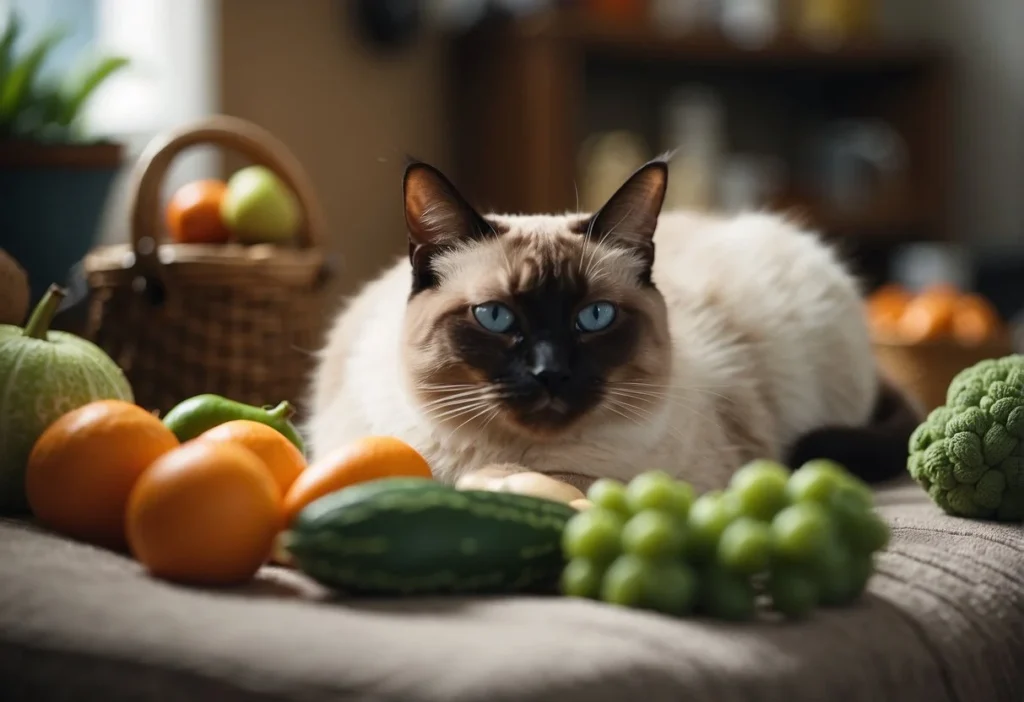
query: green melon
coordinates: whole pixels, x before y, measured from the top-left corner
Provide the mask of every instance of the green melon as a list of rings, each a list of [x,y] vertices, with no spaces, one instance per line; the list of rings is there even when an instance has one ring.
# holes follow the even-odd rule
[[[24,328],[0,324],[0,513],[26,512],[27,504],[24,492],[24,475],[29,454],[37,439],[49,425],[67,412],[96,400],[115,399],[134,402],[131,386],[120,368],[96,345],[70,333],[48,330],[52,319],[65,295],[62,289],[52,285],[30,317]]]

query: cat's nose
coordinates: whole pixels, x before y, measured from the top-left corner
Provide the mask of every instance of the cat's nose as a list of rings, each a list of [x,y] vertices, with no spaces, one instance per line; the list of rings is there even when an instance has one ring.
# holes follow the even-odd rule
[[[535,344],[533,350],[533,361],[530,371],[536,380],[551,394],[558,394],[569,383],[570,375],[568,367],[555,345],[550,342],[543,341]]]

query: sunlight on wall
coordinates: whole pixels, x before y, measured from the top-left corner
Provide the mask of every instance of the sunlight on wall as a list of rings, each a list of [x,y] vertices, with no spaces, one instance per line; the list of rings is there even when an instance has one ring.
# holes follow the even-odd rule
[[[91,0],[96,6],[96,50],[129,56],[133,62],[129,69],[115,76],[96,93],[86,112],[85,121],[92,132],[118,139],[129,147],[128,157],[134,159],[156,133],[188,123],[217,110],[219,87],[216,81],[218,2],[210,0]],[[212,149],[193,149],[179,157],[168,176],[165,193],[190,180],[217,175],[220,165],[220,155]],[[125,209],[127,168],[117,185],[101,227],[103,242],[123,240],[127,213]]]

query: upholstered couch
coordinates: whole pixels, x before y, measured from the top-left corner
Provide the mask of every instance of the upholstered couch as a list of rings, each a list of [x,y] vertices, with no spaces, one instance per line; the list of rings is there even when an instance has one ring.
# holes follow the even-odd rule
[[[915,486],[901,483],[879,491],[880,510],[893,526],[894,538],[862,603],[850,609],[823,611],[806,623],[730,625],[698,620],[683,621],[561,598],[500,598],[357,602],[332,601],[319,588],[293,571],[267,567],[249,588],[222,591],[188,589],[149,579],[127,558],[55,537],[19,522],[0,522],[0,699],[21,702],[155,700],[162,702],[219,702],[364,700],[406,702],[629,700],[707,702],[756,701],[972,702],[1024,700],[1024,530],[1018,527],[966,521],[943,516]]]

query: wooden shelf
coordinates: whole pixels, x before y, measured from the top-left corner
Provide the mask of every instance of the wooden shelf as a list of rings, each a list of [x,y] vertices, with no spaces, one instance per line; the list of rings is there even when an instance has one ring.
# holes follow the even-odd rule
[[[817,45],[795,37],[779,37],[762,46],[747,48],[722,35],[712,32],[685,34],[671,32],[646,22],[611,23],[585,15],[561,11],[506,26],[505,31],[517,40],[552,40],[572,43],[592,53],[613,54],[619,58],[638,60],[672,61],[698,65],[747,70],[789,70],[870,72],[879,71],[906,71],[932,66],[944,59],[940,51],[927,44],[896,45],[869,39],[845,42],[833,46]]]
[[[802,219],[828,237],[879,249],[909,241],[950,239],[947,205],[951,166],[949,149],[951,62],[933,45],[865,39],[825,47],[785,35],[757,48],[746,48],[717,33],[670,34],[644,21],[614,23],[563,10],[479,28],[457,39],[452,56],[453,137],[458,181],[473,201],[488,209],[524,212],[563,211],[575,206],[580,147],[590,135],[621,129],[637,134],[655,151],[663,146],[663,107],[672,90],[681,85],[709,86],[725,106],[724,130],[730,151],[774,155],[786,161],[792,195],[776,209],[803,213]],[[801,192],[814,189],[815,173],[805,157],[819,127],[846,121],[875,121],[891,126],[905,144],[908,164],[897,186],[908,190],[895,204],[854,213],[829,210]]]
[[[934,214],[926,209],[907,206],[907,207],[881,209],[855,213],[831,210],[827,208],[794,208],[794,211],[802,212],[809,223],[827,237],[863,241],[884,241],[888,243],[934,239]]]

